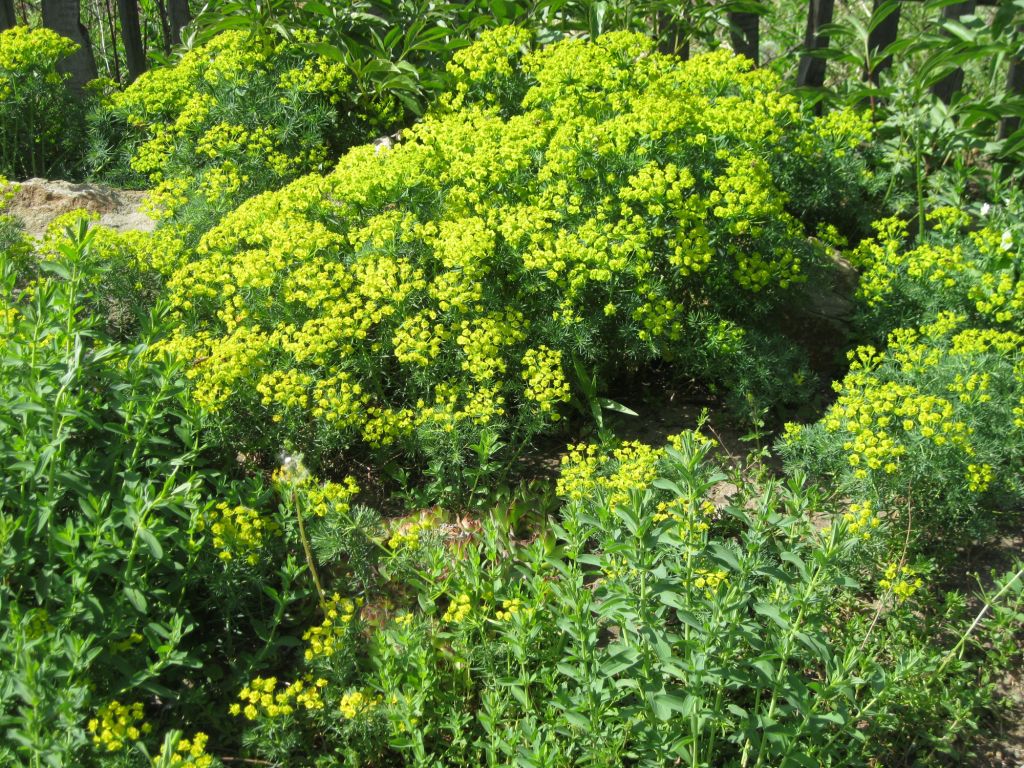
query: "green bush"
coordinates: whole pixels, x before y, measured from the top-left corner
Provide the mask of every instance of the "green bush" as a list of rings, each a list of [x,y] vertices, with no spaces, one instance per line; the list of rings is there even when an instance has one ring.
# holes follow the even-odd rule
[[[384,525],[364,516],[360,528],[372,556],[366,568],[385,577],[366,592],[331,598],[322,617],[304,633],[300,662],[254,673],[229,709],[243,730],[244,756],[283,765],[304,764],[314,751],[323,765],[501,766],[719,765],[784,766],[927,764],[944,755],[957,758],[980,710],[992,701],[994,681],[980,651],[991,635],[971,636],[962,600],[933,601],[923,566],[906,562],[890,550],[858,567],[867,539],[890,536],[884,522],[867,515],[819,531],[809,520],[820,504],[798,481],[761,487],[737,478],[738,492],[727,504],[712,504],[710,491],[725,477],[706,459],[711,443],[696,433],[683,433],[664,451],[631,442],[604,456],[593,446],[575,446],[564,461],[558,489],[565,501],[557,521],[524,539],[505,515],[457,526],[425,515]],[[1019,582],[1007,584],[1000,598],[1020,611],[1021,590]],[[1012,632],[999,643],[999,654],[1013,647]]]
[[[850,373],[833,387],[840,396],[821,421],[813,426],[789,428],[779,448],[791,467],[801,467],[836,484],[840,490],[911,527],[914,536],[927,542],[963,543],[992,532],[999,500],[1020,498],[1024,482],[1024,338],[1016,332],[971,327],[964,317],[942,312],[936,321],[917,330],[899,329],[890,334],[883,352],[867,345],[852,352]]]
[[[15,185],[9,184],[4,177],[0,175],[0,252],[5,253],[12,266],[11,268],[19,274],[24,274],[30,269],[31,259],[31,247],[24,234],[21,222],[7,212],[7,207],[15,191]]]
[[[454,57],[455,87],[440,110],[415,127],[394,148],[355,148],[325,177],[313,175],[244,203],[201,240],[194,259],[170,276],[167,287],[181,324],[167,348],[196,363],[189,371],[198,401],[214,417],[222,445],[274,454],[287,442],[303,450],[314,466],[342,451],[370,449],[386,459],[401,455],[455,477],[484,432],[497,432],[514,453],[563,415],[578,377],[608,382],[661,358],[678,372],[722,387],[751,409],[801,397],[809,380],[796,347],[772,327],[771,315],[823,253],[786,204],[826,181],[852,201],[865,170],[853,147],[867,135],[865,123],[849,113],[844,120],[807,118],[774,76],[724,52],[684,61],[654,53],[649,39],[614,33],[594,42],[568,41],[527,53],[528,34],[504,27]]]
[[[942,311],[964,314],[974,326],[1024,331],[1024,282],[1019,279],[1024,228],[1020,227],[1020,205],[1015,203],[1008,206],[986,206],[987,216],[977,221],[960,209],[938,208],[927,214],[926,219],[932,226],[915,241],[908,241],[907,224],[898,218],[885,219],[875,223],[877,235],[860,243],[849,255],[850,260],[861,272],[857,295],[860,304],[858,321],[863,333],[881,341],[894,328],[919,325],[932,320]]]
[[[227,32],[190,51],[172,65],[146,72],[124,91],[110,94],[91,118],[91,163],[95,174],[121,185],[156,185],[149,204],[159,216],[176,220],[185,230],[200,233],[246,198],[264,190],[277,188],[300,175],[327,168],[346,147],[380,134],[400,112],[393,104],[355,104],[346,96],[351,77],[343,65],[311,52],[299,42],[280,42],[265,49],[255,45],[242,32]]]
[[[92,251],[98,234],[83,227],[68,238],[52,241],[36,277],[21,273],[9,250],[0,250],[0,461],[0,665],[0,760],[6,765],[90,765],[82,750],[91,740],[105,749],[143,733],[99,725],[107,716],[144,707],[152,724],[169,716],[178,724],[203,728],[219,685],[232,689],[247,666],[279,651],[279,624],[300,618],[312,587],[304,580],[294,521],[267,534],[265,561],[234,555],[240,536],[252,543],[254,522],[264,518],[253,509],[269,501],[269,491],[258,482],[239,482],[204,465],[198,420],[186,397],[181,364],[154,353],[148,347],[161,327],[158,315],[142,326],[133,343],[112,341],[104,329],[103,303],[93,295],[104,286],[103,250]]]
[[[56,64],[78,49],[75,43],[46,28],[31,29],[22,25],[0,32],[0,174],[13,178],[74,176],[79,172],[84,148],[83,109],[65,85],[66,77],[58,72]]]

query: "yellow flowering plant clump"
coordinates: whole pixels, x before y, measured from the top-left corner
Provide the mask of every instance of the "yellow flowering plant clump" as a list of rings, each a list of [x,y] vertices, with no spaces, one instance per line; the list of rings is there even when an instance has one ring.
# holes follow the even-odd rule
[[[198,731],[190,738],[179,738],[173,749],[162,761],[160,756],[154,756],[151,762],[152,768],[220,768],[223,764],[207,751],[209,736],[202,731]]]
[[[302,174],[324,170],[343,148],[381,133],[401,113],[354,103],[349,96],[351,77],[346,65],[312,52],[316,42],[307,32],[266,49],[253,45],[244,32],[228,31],[185,53],[176,63],[146,72],[126,89],[106,97],[93,122],[93,172],[119,183],[143,182],[154,188],[148,203],[156,215],[202,231],[219,216],[258,191],[278,187]]]
[[[82,106],[71,94],[64,83],[68,76],[58,71],[58,64],[79,49],[77,44],[50,29],[18,25],[0,32],[0,174],[20,179],[32,176],[58,178],[78,172],[84,143]]]
[[[775,387],[773,397],[794,397],[793,385],[779,386],[757,360],[787,360],[756,326],[823,255],[789,202],[802,183],[821,178],[813,163],[838,141],[850,150],[863,126],[817,125],[770,73],[722,51],[685,61],[656,53],[645,37],[616,32],[593,42],[566,41],[532,51],[522,32],[490,32],[455,58],[453,96],[391,147],[357,146],[329,174],[305,176],[285,188],[250,199],[203,236],[192,259],[169,278],[169,298],[181,326],[165,346],[190,361],[196,398],[232,442],[275,451],[282,440],[302,446],[313,462],[328,451],[363,450],[391,457],[402,454],[457,470],[484,431],[497,431],[515,450],[563,417],[579,370],[595,370],[606,378],[657,360],[669,360],[680,371],[742,390]],[[860,180],[852,173],[831,178],[854,197]]]
[[[1024,232],[1020,228],[1020,201],[1015,198],[982,217],[975,218],[959,208],[941,207],[931,210],[926,217],[929,228],[915,243],[908,237],[908,224],[897,217],[875,221],[876,236],[863,241],[848,254],[850,260],[861,272],[857,295],[861,303],[861,325],[877,335],[900,326],[929,320],[941,311],[953,311],[963,314],[975,325],[1024,332],[1024,282],[1020,278],[1020,259],[1024,249]]]
[[[256,565],[260,560],[260,552],[266,540],[281,534],[281,525],[275,520],[245,505],[231,505],[226,502],[219,502],[210,513],[207,525],[211,534],[213,546],[218,550],[218,556],[221,560],[228,561],[240,558],[250,565]]]
[[[144,721],[143,706],[141,702],[126,704],[113,700],[99,709],[94,718],[90,719],[87,725],[94,746],[103,752],[118,752],[152,731],[152,726]]]
[[[801,466],[820,476],[834,475],[857,500],[847,514],[850,531],[868,537],[874,524],[873,505],[879,503],[891,510],[913,515],[916,534],[930,540],[974,535],[993,522],[982,514],[987,493],[1020,493],[1022,481],[1019,468],[1024,460],[1024,431],[1015,415],[1024,395],[1024,336],[1014,331],[970,327],[965,316],[944,311],[934,322],[917,329],[898,329],[889,334],[885,351],[863,346],[851,353],[850,372],[833,386],[839,397],[815,426],[790,426],[779,445],[790,466]]]

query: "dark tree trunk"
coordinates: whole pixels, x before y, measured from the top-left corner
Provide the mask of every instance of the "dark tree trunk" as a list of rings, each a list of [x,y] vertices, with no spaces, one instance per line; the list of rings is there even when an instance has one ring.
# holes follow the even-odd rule
[[[951,103],[953,96],[962,88],[964,77],[964,71],[959,68],[950,73],[944,78],[931,87],[932,93],[943,102],[947,104]],[[944,19],[958,20],[961,16],[975,12],[976,0],[967,0],[967,1],[946,6],[943,10]]]
[[[80,0],[42,0],[42,13],[43,25],[79,44],[79,50],[57,65],[60,70],[70,75],[69,84],[74,93],[81,95],[86,83],[97,77],[97,71],[93,52],[87,29],[80,21]]]
[[[873,15],[878,14],[885,8],[891,8],[887,16],[876,26],[870,31],[868,45],[872,55],[884,50],[897,40],[901,11],[900,4],[893,5],[887,0],[874,0],[873,9]],[[876,64],[872,70],[864,73],[865,79],[874,85],[878,85],[880,81],[880,73],[892,67],[893,59],[890,54]]]
[[[118,12],[121,23],[121,34],[126,56],[129,83],[133,81],[146,70],[146,59],[145,50],[142,43],[140,21],[137,0],[118,0]]]
[[[728,16],[731,27],[731,41],[734,52],[749,58],[757,65],[759,61],[759,14],[746,12],[730,12]]]
[[[1024,56],[1019,56],[1011,60],[1006,86],[1008,92],[1014,95],[1024,94]],[[1002,119],[998,135],[1000,139],[1005,139],[1018,130],[1022,119],[1018,116],[1007,116]],[[1024,25],[1018,31],[1024,35]]]
[[[188,0],[167,0],[171,44],[176,45],[180,45],[182,41],[181,33],[182,29],[190,23],[192,19]]]
[[[0,0],[0,32],[15,26],[17,20],[15,13],[14,0]]]
[[[827,60],[810,55],[810,52],[827,48],[829,44],[829,36],[821,33],[821,29],[832,22],[834,7],[834,0],[809,0],[808,9],[808,15],[804,46],[805,52],[801,57],[799,64],[797,86],[821,87],[824,83]]]
[[[163,0],[157,0],[156,4],[160,22],[162,41],[162,45],[165,55],[169,55],[171,51],[171,37],[169,19],[166,4]]]

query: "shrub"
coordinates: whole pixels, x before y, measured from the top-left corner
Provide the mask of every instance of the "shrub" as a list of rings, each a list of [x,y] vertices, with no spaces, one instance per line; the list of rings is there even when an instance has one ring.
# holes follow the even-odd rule
[[[65,85],[66,76],[57,72],[57,63],[78,49],[75,43],[46,28],[33,29],[23,26],[16,26],[0,33],[0,175],[15,177],[76,175],[80,167],[84,136],[83,111]]]
[[[155,213],[201,232],[243,200],[260,191],[274,189],[303,174],[322,169],[345,148],[382,130],[395,115],[393,106],[369,112],[349,102],[345,93],[351,79],[344,65],[311,53],[298,42],[282,42],[264,49],[254,45],[240,32],[227,32],[186,53],[175,65],[148,71],[123,92],[110,94],[93,118],[91,163],[95,172],[119,184],[143,183],[156,186],[150,200]]]
[[[24,274],[30,269],[31,257],[31,248],[23,232],[21,222],[7,212],[7,207],[14,194],[16,185],[9,184],[4,177],[0,175],[0,252],[7,254],[7,258],[11,264],[11,269],[18,274]]]
[[[444,766],[480,765],[571,766],[596,765],[859,765],[928,762],[938,752],[956,755],[980,707],[991,701],[993,686],[967,627],[961,602],[934,603],[921,568],[894,555],[857,569],[848,566],[872,536],[883,536],[884,523],[838,519],[830,529],[816,530],[809,515],[823,511],[800,482],[762,487],[738,479],[739,492],[727,505],[713,505],[709,493],[724,476],[707,460],[709,441],[685,432],[665,450],[625,443],[608,456],[585,444],[572,449],[563,464],[558,490],[565,500],[558,521],[529,539],[519,539],[496,517],[457,527],[426,518],[362,528],[373,543],[377,572],[389,576],[398,560],[414,567],[368,593],[335,596],[304,637],[302,659],[295,667],[254,672],[231,707],[251,759],[298,765],[313,748],[326,764]]]
[[[82,765],[83,748],[90,742],[119,755],[135,737],[141,738],[141,716],[158,727],[171,712],[176,723],[202,727],[207,707],[227,708],[209,693],[245,674],[246,665],[278,651],[278,627],[293,610],[299,616],[312,587],[303,580],[294,522],[287,519],[255,547],[252,511],[268,503],[269,492],[257,482],[239,482],[204,465],[197,415],[185,397],[182,364],[153,353],[147,346],[158,330],[151,317],[130,345],[110,339],[91,295],[103,285],[102,253],[91,251],[96,233],[82,229],[51,245],[36,277],[25,282],[7,250],[0,250],[0,436],[0,563],[0,720],[4,733],[0,757],[5,765]],[[267,558],[249,559],[252,551],[266,552]]]
[[[820,184],[821,162],[837,144],[848,148],[862,136],[863,122],[849,121],[844,129],[802,116],[795,99],[780,92],[776,77],[724,52],[684,61],[654,53],[649,39],[616,33],[592,43],[569,41],[524,54],[525,34],[506,27],[456,56],[449,105],[409,131],[400,146],[354,148],[327,177],[313,175],[244,203],[202,239],[194,260],[170,276],[168,288],[181,325],[168,347],[195,364],[189,371],[199,403],[214,417],[223,444],[275,453],[284,440],[302,448],[313,464],[360,443],[388,457],[401,454],[455,474],[484,431],[497,431],[515,451],[562,416],[578,366],[606,380],[657,359],[670,360],[680,373],[723,384],[742,401],[779,393],[799,398],[800,371],[778,372],[763,363],[799,357],[777,332],[756,330],[822,253],[785,205],[790,196],[775,180]],[[852,151],[830,180],[851,196],[861,174]]]
[[[850,373],[833,387],[840,396],[821,421],[811,427],[790,427],[779,448],[790,464],[834,480],[840,489],[911,526],[916,537],[930,543],[967,541],[990,532],[995,519],[992,510],[1000,495],[1020,498],[1024,475],[1024,337],[1014,331],[971,328],[965,317],[942,312],[936,321],[917,330],[899,329],[890,333],[884,352],[866,345],[851,353]]]
[[[89,228],[89,263],[103,266],[90,270],[91,289],[80,298],[92,318],[102,321],[103,331],[113,340],[126,342],[137,338],[142,329],[151,319],[151,313],[158,303],[163,286],[161,272],[180,262],[185,246],[172,227],[153,232],[119,231],[98,225],[99,216],[82,210],[76,210],[58,216],[51,221],[38,249],[40,260],[60,262],[63,258],[62,251],[67,245],[68,231],[78,231],[83,225]],[[28,260],[25,277],[39,277],[41,273],[39,259]]]
[[[865,332],[879,339],[894,328],[912,326],[932,321],[942,310],[964,314],[974,326],[1024,331],[1024,283],[1020,279],[1020,256],[1024,233],[1020,228],[1016,206],[1005,208],[991,212],[987,219],[977,222],[961,209],[937,208],[926,215],[931,228],[914,243],[908,243],[907,224],[897,218],[885,219],[875,223],[877,235],[860,243],[849,255],[851,262],[862,272],[857,294],[861,304],[859,322]]]

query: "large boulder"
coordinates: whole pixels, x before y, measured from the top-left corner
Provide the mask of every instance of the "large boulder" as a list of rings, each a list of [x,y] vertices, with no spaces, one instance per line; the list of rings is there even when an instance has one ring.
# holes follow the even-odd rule
[[[86,183],[78,184],[65,181],[34,178],[16,184],[14,193],[6,212],[18,218],[22,223],[27,234],[37,237],[42,237],[51,221],[60,215],[77,210],[82,210],[99,215],[99,223],[118,231],[152,231],[155,226],[154,220],[140,210],[146,192],[117,189],[98,184]]]

